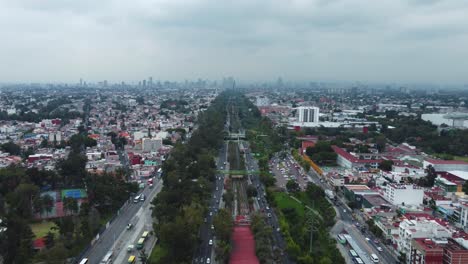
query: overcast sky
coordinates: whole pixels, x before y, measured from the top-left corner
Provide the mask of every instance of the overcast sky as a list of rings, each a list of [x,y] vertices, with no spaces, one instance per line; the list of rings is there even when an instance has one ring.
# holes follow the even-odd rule
[[[0,81],[78,82],[80,77],[86,80],[130,81],[146,78],[177,80],[200,78],[219,79],[227,75],[242,80],[273,80],[280,76],[285,80],[325,80],[403,82],[468,83],[468,1],[464,0],[274,0],[215,0],[211,1],[193,0],[127,0],[0,0]]]

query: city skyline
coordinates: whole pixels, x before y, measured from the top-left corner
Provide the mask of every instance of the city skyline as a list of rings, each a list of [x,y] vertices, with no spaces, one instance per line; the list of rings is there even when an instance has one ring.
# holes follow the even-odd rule
[[[0,46],[0,56],[3,61],[0,71],[0,82],[75,82],[80,78],[96,81],[142,80],[146,76],[156,76],[162,80],[207,79],[218,79],[222,76],[233,76],[237,79],[248,81],[272,80],[281,75],[285,80],[298,81],[318,80],[329,81],[396,82],[419,83],[468,83],[464,70],[468,65],[467,15],[468,4],[456,0],[442,1],[378,1],[359,0],[270,2],[266,1],[237,1],[233,3],[210,1],[136,1],[129,3],[109,0],[72,2],[43,1],[39,4],[31,1],[0,2],[0,24],[5,37]]]

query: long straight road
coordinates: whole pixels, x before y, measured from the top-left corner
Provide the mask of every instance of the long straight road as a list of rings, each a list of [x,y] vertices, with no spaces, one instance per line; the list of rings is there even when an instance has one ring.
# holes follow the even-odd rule
[[[98,240],[91,246],[85,254],[83,258],[88,258],[88,263],[93,264],[98,264],[106,254],[108,252],[114,248],[114,246],[118,241],[119,236],[124,232],[127,232],[126,227],[131,221],[143,205],[144,203],[140,202],[136,203],[133,202],[133,199],[129,199],[113,221],[109,225],[104,232],[100,235]],[[159,185],[163,183],[159,180],[152,189],[146,187],[141,193],[145,194],[146,197],[153,197],[161,189]]]
[[[218,211],[219,206],[222,196],[224,185],[224,180],[225,174],[217,172],[215,176],[214,187],[211,196],[209,204],[209,211],[205,218],[205,221],[202,225],[200,229],[200,236],[201,242],[194,256],[193,263],[208,263],[208,258],[212,264],[213,262],[212,258],[213,252],[213,245],[210,245],[209,241],[211,240],[214,241],[214,231],[211,227],[213,223],[213,218]],[[217,168],[219,172],[230,169],[225,167],[229,164],[227,164],[227,142],[225,142],[219,151],[217,161]]]
[[[273,239],[274,249],[280,252],[281,263],[293,263],[288,257],[285,250],[286,245],[279,228],[280,227],[278,219],[274,211],[268,204],[266,197],[266,193],[265,188],[263,184],[260,180],[258,174],[251,174],[249,176],[252,182],[257,189],[258,197],[257,199],[260,209],[267,214],[266,222],[271,226],[273,231],[272,234]],[[258,171],[259,169],[256,159],[252,155],[248,142],[243,142],[245,150],[245,157],[247,169],[251,171]]]

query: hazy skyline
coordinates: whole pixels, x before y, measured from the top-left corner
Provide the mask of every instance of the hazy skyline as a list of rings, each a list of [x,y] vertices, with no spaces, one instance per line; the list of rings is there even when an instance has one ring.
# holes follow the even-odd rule
[[[247,0],[233,1],[161,0],[157,1],[75,0],[20,0],[10,1],[0,0],[0,25],[2,36],[0,43],[0,82],[49,82],[76,82],[81,78],[92,81],[107,79],[112,82],[147,78],[180,80],[202,78],[217,79],[228,76],[250,81],[276,79],[279,75],[285,80],[327,80],[389,82],[468,83],[468,2],[461,0],[321,0],[299,1],[265,1]]]

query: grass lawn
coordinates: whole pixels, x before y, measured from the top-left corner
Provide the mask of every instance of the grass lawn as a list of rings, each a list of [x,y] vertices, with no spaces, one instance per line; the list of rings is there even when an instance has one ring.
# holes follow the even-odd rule
[[[46,234],[50,231],[55,234],[56,232],[57,234],[58,230],[51,230],[52,227],[57,226],[51,221],[44,221],[42,222],[30,224],[31,229],[34,234],[36,238],[40,238],[46,236]]]
[[[275,200],[277,204],[279,209],[290,208],[295,208],[299,216],[302,217],[304,216],[304,210],[303,205],[299,203],[295,200],[289,197],[287,193],[281,192],[277,192],[275,193],[274,194]]]
[[[157,244],[153,249],[149,257],[148,262],[150,264],[154,264],[161,263],[160,261],[161,257],[165,255],[166,253],[164,249],[162,248],[161,248],[160,244]]]
[[[456,160],[460,160],[463,161],[468,162],[468,157],[462,156],[454,156],[455,161]]]

